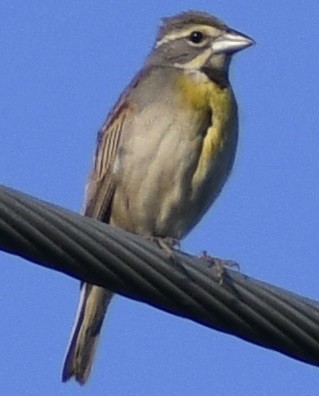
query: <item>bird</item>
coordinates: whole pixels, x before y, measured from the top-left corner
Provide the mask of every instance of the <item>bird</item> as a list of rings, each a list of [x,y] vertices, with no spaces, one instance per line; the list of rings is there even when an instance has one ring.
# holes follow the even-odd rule
[[[233,167],[238,138],[238,114],[237,103],[229,79],[229,65],[234,54],[255,44],[252,38],[229,27],[222,21],[209,13],[198,11],[186,11],[176,15],[163,18],[153,46],[142,67],[123,92],[109,113],[105,122],[98,133],[92,169],[86,186],[83,215],[149,238],[157,238],[162,241],[171,241],[171,246],[177,243],[193,229],[218,196]],[[62,371],[62,378],[64,382],[73,377],[83,386],[86,382],[90,373],[103,321],[113,293],[101,287],[82,282],[78,309]]]

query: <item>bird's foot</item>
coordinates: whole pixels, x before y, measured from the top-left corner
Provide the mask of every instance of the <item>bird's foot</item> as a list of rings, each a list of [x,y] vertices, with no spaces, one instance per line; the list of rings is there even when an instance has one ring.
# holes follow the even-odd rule
[[[174,267],[185,274],[188,278],[190,276],[189,275],[183,264],[181,263],[173,249],[173,246],[180,250],[180,240],[170,237],[164,237],[150,236],[146,236],[146,239],[151,241],[157,245],[158,247],[164,251],[167,257]]]
[[[240,267],[238,263],[232,260],[227,260],[216,258],[213,257],[207,254],[207,251],[203,251],[197,258],[201,259],[210,264],[210,266],[215,266],[217,275],[218,282],[221,286],[223,284],[225,277],[225,270],[228,269],[235,269],[240,272]]]
[[[174,254],[174,253],[172,249],[175,245],[179,250],[180,248],[180,242],[178,239],[170,237],[164,237],[150,236],[146,236],[146,240],[147,239],[155,243],[155,244],[166,252],[169,258],[173,258]]]

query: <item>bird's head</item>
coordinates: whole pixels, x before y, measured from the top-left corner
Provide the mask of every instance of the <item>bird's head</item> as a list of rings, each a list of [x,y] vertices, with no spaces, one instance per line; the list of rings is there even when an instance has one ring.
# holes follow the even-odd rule
[[[148,59],[149,64],[183,69],[187,71],[196,71],[203,72],[208,75],[223,74],[227,75],[230,61],[233,54],[254,44],[254,40],[249,37],[230,28],[223,22],[208,13],[190,11],[168,18],[164,18],[158,32],[157,38],[152,51]]]

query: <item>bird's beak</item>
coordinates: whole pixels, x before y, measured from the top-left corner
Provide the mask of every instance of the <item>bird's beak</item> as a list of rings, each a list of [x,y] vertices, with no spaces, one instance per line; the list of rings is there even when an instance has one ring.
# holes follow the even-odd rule
[[[242,50],[251,46],[255,44],[255,41],[249,37],[243,34],[233,30],[226,32],[221,35],[213,42],[212,47],[214,54],[228,53],[231,54]]]

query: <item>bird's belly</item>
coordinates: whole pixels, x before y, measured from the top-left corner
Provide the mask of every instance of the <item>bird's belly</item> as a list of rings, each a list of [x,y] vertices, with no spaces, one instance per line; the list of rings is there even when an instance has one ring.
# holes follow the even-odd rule
[[[121,175],[114,196],[111,214],[111,223],[117,226],[142,235],[150,235],[180,239],[188,233],[201,218],[217,196],[225,182],[229,173],[229,164],[234,156],[234,151],[225,145],[206,164],[207,171],[200,178],[194,179],[199,163],[199,158],[203,144],[203,137],[181,139],[179,134],[166,133],[162,139],[147,147],[140,146],[140,155],[135,155],[131,144],[132,153],[126,152],[119,161],[123,163],[119,167]]]
[[[126,130],[118,151],[113,170],[116,186],[110,216],[111,223],[135,233],[180,239],[188,233],[198,222],[219,193],[225,182],[232,166],[237,142],[237,114],[236,105],[231,89],[224,89],[211,83],[195,84],[189,76],[182,75],[180,82],[182,95],[172,95],[171,90],[158,93],[158,100],[145,103],[146,105],[133,107],[134,116],[122,128]]]

